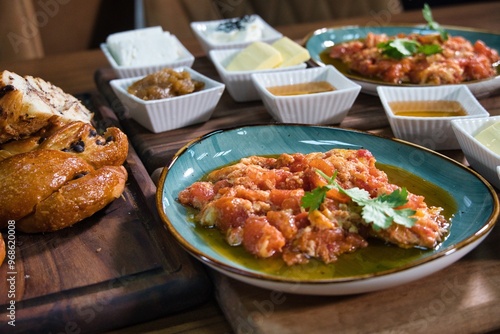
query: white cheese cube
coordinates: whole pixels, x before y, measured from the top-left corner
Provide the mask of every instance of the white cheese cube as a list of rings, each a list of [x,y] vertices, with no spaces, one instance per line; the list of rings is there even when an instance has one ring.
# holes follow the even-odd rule
[[[157,64],[174,61],[179,58],[179,49],[174,36],[167,32],[163,32],[162,27],[151,27],[149,28],[140,29],[113,34],[108,37],[106,43],[109,50],[118,65],[123,66],[136,66]]]

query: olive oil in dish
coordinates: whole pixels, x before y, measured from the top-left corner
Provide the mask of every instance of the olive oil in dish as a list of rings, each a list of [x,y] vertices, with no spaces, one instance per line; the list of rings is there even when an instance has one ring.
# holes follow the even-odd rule
[[[268,87],[267,89],[271,94],[279,96],[284,96],[299,95],[319,93],[324,92],[333,91],[336,89],[329,82],[325,81],[315,81],[313,82],[309,82],[293,84]]]
[[[464,116],[468,114],[460,103],[456,101],[442,100],[430,100],[428,101],[394,101],[389,103],[394,115],[398,116],[415,117],[449,117]]]

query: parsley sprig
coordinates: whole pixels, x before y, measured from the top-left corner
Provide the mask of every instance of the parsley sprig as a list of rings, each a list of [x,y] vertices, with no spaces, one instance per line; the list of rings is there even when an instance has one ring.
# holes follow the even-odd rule
[[[391,58],[400,59],[411,56],[416,54],[421,53],[425,55],[430,55],[438,53],[442,51],[442,49],[439,45],[435,44],[422,44],[417,41],[406,38],[395,38],[395,39],[380,43],[376,46],[381,50],[381,53]]]
[[[337,172],[331,177],[319,170],[315,171],[327,180],[327,185],[318,187],[309,192],[304,195],[301,202],[302,207],[311,211],[319,209],[326,197],[329,190],[336,189],[341,193],[348,196],[357,204],[362,207],[361,214],[365,222],[372,223],[374,230],[387,229],[393,222],[408,227],[413,226],[417,219],[412,217],[416,212],[411,209],[395,209],[407,203],[408,192],[404,187],[400,190],[398,189],[389,194],[383,194],[372,199],[367,191],[356,187],[348,189],[343,189],[335,180]]]
[[[434,21],[432,13],[430,7],[426,2],[422,11],[423,18],[427,21],[428,25],[429,28],[435,30],[440,33],[440,35],[443,41],[446,41],[448,38],[448,32],[435,21]]]
[[[421,53],[427,56],[442,52],[442,48],[436,44],[422,44],[417,41],[406,38],[396,38],[385,42],[380,43],[376,46],[381,50],[382,54],[395,59],[400,59]],[[445,41],[448,39],[448,32],[435,21],[434,20],[430,7],[426,2],[422,11],[422,15],[427,22],[427,27],[436,31],[440,34],[442,40]]]

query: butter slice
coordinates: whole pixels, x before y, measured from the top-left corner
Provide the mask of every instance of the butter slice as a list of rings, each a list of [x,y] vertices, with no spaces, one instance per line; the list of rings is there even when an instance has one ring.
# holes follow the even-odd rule
[[[238,53],[226,67],[227,71],[247,71],[269,69],[279,66],[282,62],[282,56],[280,52],[269,44],[258,41],[252,43]]]
[[[477,134],[477,135],[474,137],[489,149],[497,154],[500,154],[500,122],[495,122]]]
[[[294,66],[302,63],[310,59],[310,55],[307,49],[298,44],[287,37],[282,37],[282,38],[274,42],[271,46],[278,50],[282,54],[283,60],[279,67],[285,67]]]

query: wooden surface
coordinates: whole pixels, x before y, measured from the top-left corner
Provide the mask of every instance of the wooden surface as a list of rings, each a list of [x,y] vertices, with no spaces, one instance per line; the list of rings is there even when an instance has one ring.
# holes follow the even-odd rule
[[[317,297],[286,295],[246,285],[210,271],[215,287],[214,296],[205,303],[171,315],[113,332],[118,333],[228,333],[288,333],[357,332],[438,333],[448,332],[452,328],[461,333],[493,331],[500,328],[500,232],[496,226],[486,240],[467,256],[448,268],[424,279],[388,290],[354,296],[334,297]],[[40,61],[4,63],[0,67],[24,74],[38,75],[51,81],[72,93],[95,91],[97,82],[98,90],[107,98],[110,105],[121,117],[121,126],[128,134],[149,174],[166,165],[173,154],[188,141],[210,131],[238,125],[273,122],[260,102],[236,103],[225,92],[210,122],[159,134],[152,134],[127,118],[126,113],[110,94],[107,82],[113,75],[101,52],[95,51],[47,58]],[[442,24],[484,29],[495,32],[500,30],[500,1],[432,9],[434,18]],[[388,136],[392,135],[378,98],[361,93],[348,116],[340,126],[365,130]],[[288,36],[299,41],[310,32],[321,27],[353,24],[362,25],[408,23],[422,23],[420,10],[396,15],[381,12],[365,18],[356,18],[331,22],[320,22],[276,28]],[[194,40],[182,41],[197,57],[193,68],[217,80],[217,73]],[[492,115],[500,115],[500,94],[479,100]],[[444,153],[466,164],[461,151],[445,151]],[[102,314],[113,314],[107,308]]]
[[[0,267],[0,276],[3,282],[10,277],[15,277],[15,289],[4,283],[0,284],[0,333],[31,333],[64,332],[69,329],[91,332],[113,329],[146,321],[177,312],[205,303],[211,295],[212,285],[206,272],[199,262],[187,255],[166,231],[155,209],[155,197],[156,188],[135,151],[131,148],[125,166],[129,174],[124,194],[99,212],[67,229],[47,234],[25,234],[18,232],[15,236],[16,247],[15,264],[12,268],[6,264]],[[96,129],[102,129],[118,123],[114,114],[109,108],[103,107],[96,111]],[[10,300],[16,300],[15,328],[6,323]],[[8,287],[15,297],[9,296]]]

